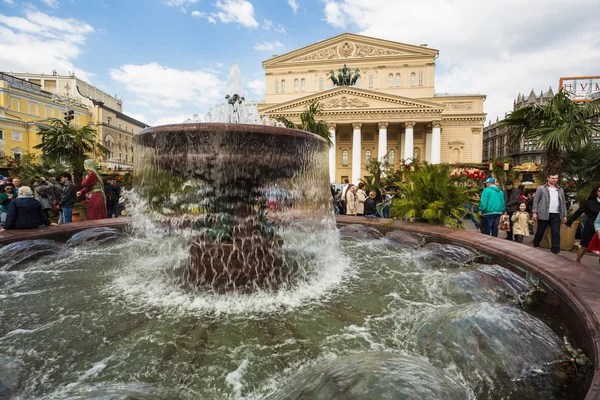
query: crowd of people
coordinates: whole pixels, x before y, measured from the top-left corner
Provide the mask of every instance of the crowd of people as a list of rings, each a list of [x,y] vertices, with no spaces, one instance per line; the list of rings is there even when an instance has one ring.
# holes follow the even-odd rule
[[[369,218],[375,218],[379,217],[390,218],[390,208],[393,197],[392,193],[388,189],[382,192],[374,190],[366,190],[364,182],[360,182],[357,186],[346,180],[342,188],[336,190],[334,186],[331,187],[331,191],[334,211],[335,215],[363,216]]]
[[[121,189],[112,178],[108,177],[103,178],[99,173],[93,160],[87,159],[84,164],[87,174],[81,183],[81,189],[77,191],[70,173],[65,172],[55,177],[55,183],[51,183],[44,177],[39,177],[32,187],[22,186],[21,179],[17,177],[5,177],[0,174],[0,199],[1,223],[4,230],[37,228],[44,225],[54,225],[72,222],[73,209],[78,200],[87,202],[87,220],[91,220],[118,217],[119,213],[118,206]],[[56,217],[57,223],[51,222]]]

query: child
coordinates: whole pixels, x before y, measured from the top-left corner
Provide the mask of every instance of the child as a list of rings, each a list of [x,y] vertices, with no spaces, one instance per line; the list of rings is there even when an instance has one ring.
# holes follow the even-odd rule
[[[529,236],[529,224],[534,224],[530,219],[529,213],[526,210],[526,204],[522,202],[519,206],[519,210],[514,213],[511,218],[514,224],[513,227],[513,233],[515,241],[522,243],[524,236]]]

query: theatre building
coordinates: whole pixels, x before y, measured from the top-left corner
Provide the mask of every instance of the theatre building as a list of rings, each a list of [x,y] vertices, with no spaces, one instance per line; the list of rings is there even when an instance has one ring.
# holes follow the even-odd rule
[[[482,152],[482,134],[485,117],[483,110],[484,95],[435,93],[435,60],[440,52],[425,45],[417,46],[346,33],[264,61],[266,87],[265,102],[259,106],[260,113],[272,117],[285,117],[299,124],[301,114],[311,103],[318,102],[323,110],[318,118],[327,122],[335,144],[330,149],[330,174],[332,182],[341,183],[348,178],[353,184],[366,175],[366,163],[373,157],[381,159],[386,153],[391,164],[398,165],[401,160],[425,160],[431,163],[458,163],[481,162]],[[360,78],[352,85],[334,85],[330,77],[331,70],[337,78],[340,69],[344,67],[354,75],[359,70]]]

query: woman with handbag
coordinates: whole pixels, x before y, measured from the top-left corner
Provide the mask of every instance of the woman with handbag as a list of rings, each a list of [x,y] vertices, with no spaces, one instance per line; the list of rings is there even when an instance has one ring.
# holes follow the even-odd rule
[[[587,217],[585,223],[580,243],[580,247],[577,253],[576,262],[581,262],[582,258],[588,249],[590,242],[596,233],[595,222],[600,212],[600,185],[597,185],[588,198],[570,218],[566,221],[565,225],[570,228],[572,224],[578,217],[584,213]]]

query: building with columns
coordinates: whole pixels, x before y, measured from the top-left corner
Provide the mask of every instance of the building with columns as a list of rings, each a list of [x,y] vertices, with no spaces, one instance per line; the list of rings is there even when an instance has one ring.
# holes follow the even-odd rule
[[[456,163],[481,162],[483,124],[485,120],[483,109],[484,94],[435,94],[435,60],[440,52],[425,45],[417,46],[346,33],[264,61],[266,87],[265,100],[259,107],[260,114],[272,117],[284,117],[294,122],[299,122],[301,113],[312,103],[318,102],[323,110],[319,117],[328,123],[334,144],[330,150],[330,174],[332,182],[341,183],[346,179],[355,184],[367,174],[366,165],[373,156],[380,159],[387,154],[390,162],[396,166],[403,160],[425,160],[431,163]],[[360,77],[354,86],[334,86],[329,77],[331,71],[337,72],[344,65],[352,71],[360,70]]]

